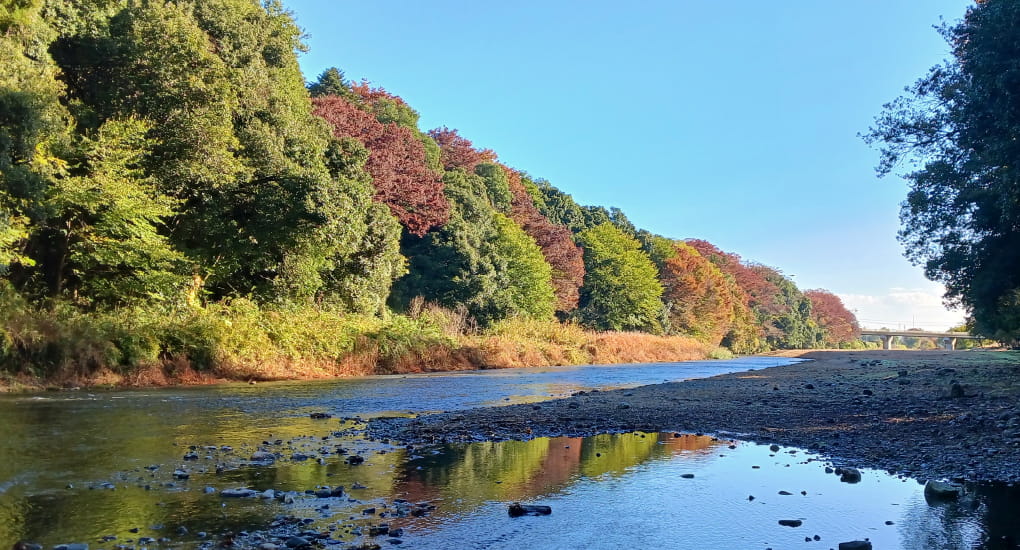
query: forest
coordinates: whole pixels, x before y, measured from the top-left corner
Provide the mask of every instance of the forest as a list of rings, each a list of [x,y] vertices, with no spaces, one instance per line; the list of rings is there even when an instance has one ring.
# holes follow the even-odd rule
[[[837,296],[825,290],[801,290],[779,270],[729,253],[704,240],[667,238],[636,227],[620,209],[582,205],[547,180],[503,163],[495,151],[477,147],[453,128],[420,129],[418,113],[400,97],[364,81],[352,82],[336,67],[309,78],[298,67],[302,32],[280,2],[247,0],[136,2],[125,0],[12,0],[0,10],[0,377],[98,377],[118,381],[145,371],[151,382],[205,372],[239,380],[496,366],[689,358],[790,348],[859,346],[859,326]],[[654,349],[647,357],[622,353]]]

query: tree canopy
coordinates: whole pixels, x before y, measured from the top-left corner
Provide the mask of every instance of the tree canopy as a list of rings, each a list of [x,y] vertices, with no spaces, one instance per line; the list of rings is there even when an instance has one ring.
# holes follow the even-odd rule
[[[952,59],[934,68],[907,90],[908,94],[888,104],[864,139],[881,148],[880,174],[887,174],[906,162],[911,170],[904,175],[911,187],[901,211],[900,239],[910,260],[924,267],[927,278],[946,284],[946,302],[964,307],[974,318],[977,333],[1005,341],[1020,340],[1020,144],[1016,139],[1020,129],[1020,5],[1010,0],[984,0],[968,8],[962,23],[941,30],[952,49]]]
[[[580,297],[579,317],[584,323],[602,330],[637,330],[655,332],[662,331],[661,317],[663,288],[654,264],[642,250],[638,241],[622,231],[609,221],[580,232],[577,237],[584,251],[585,275]]]
[[[551,183],[504,164],[493,150],[481,148],[445,125],[426,133],[419,128],[419,114],[403,98],[367,81],[351,82],[341,69],[332,66],[307,83],[297,64],[302,32],[278,1],[228,0],[137,2],[129,0],[20,0],[0,7],[0,290],[20,303],[99,317],[130,309],[168,318],[231,305],[387,317],[419,298],[464,313],[482,327],[510,317],[574,321],[596,330],[633,330],[689,335],[745,353],[772,346],[804,346],[825,336],[843,338],[831,307],[815,306],[777,271],[747,263],[702,241],[686,244],[640,230],[619,208],[583,205]],[[162,353],[154,344],[148,357]]]

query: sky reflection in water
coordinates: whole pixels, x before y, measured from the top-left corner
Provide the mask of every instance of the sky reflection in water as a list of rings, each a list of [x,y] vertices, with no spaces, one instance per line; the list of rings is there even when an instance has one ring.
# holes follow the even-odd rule
[[[309,420],[309,411],[368,416],[389,411],[451,410],[489,403],[536,400],[583,389],[630,386],[772,365],[775,357],[740,361],[617,367],[590,367],[357,379],[339,381],[100,393],[68,393],[0,397],[0,549],[24,537],[50,545],[78,540],[103,549],[139,536],[169,537],[189,547],[199,544],[195,533],[258,528],[284,512],[314,519],[321,529],[357,517],[358,524],[386,521],[405,528],[404,548],[539,548],[602,547],[748,548],[835,547],[838,542],[869,537],[877,548],[1013,548],[996,542],[1003,536],[1018,537],[1014,519],[1018,497],[1016,489],[982,488],[964,502],[929,507],[918,484],[867,470],[861,484],[844,484],[802,453],[746,444],[673,434],[626,434],[463,445],[410,451],[360,440],[323,438],[343,426],[338,420]],[[270,467],[246,466],[215,475],[215,463],[246,458],[260,443],[282,439],[288,457],[295,450],[317,454],[338,444],[368,457],[364,465],[348,466],[338,454],[324,455],[324,462],[283,460]],[[252,499],[227,500],[202,489],[244,486],[302,492],[320,485],[352,487],[356,482],[367,487],[348,491],[359,503],[330,498],[327,510],[320,499],[300,498],[292,506]],[[425,518],[370,519],[360,513],[366,506],[382,508],[397,498],[435,503],[437,509]],[[517,500],[550,504],[555,512],[549,517],[508,518],[505,505]],[[218,447],[215,451],[199,448],[199,461],[181,461],[190,445]],[[172,471],[184,465],[192,474],[189,480],[173,480]],[[779,527],[778,519],[804,519],[800,528]],[[116,542],[98,543],[104,535],[117,535]],[[236,448],[236,453],[220,452],[222,444]],[[187,527],[190,535],[177,535],[179,526]],[[803,541],[818,534],[822,541]]]

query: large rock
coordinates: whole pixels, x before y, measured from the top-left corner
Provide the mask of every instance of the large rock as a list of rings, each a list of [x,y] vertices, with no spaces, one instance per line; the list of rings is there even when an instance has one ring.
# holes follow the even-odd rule
[[[254,489],[242,488],[225,489],[220,492],[220,496],[228,498],[245,498],[254,496],[258,493]]]
[[[513,503],[508,508],[508,514],[512,517],[518,517],[528,515],[533,515],[537,516],[542,515],[550,515],[552,511],[551,507],[543,505],[529,505],[517,503]]]
[[[862,478],[861,473],[857,468],[838,468],[834,471],[840,476],[840,482],[851,483],[851,484],[860,482]]]
[[[250,461],[255,462],[273,462],[276,458],[274,454],[266,451],[256,451],[250,456]]]
[[[924,494],[927,501],[937,501],[952,500],[957,498],[963,494],[963,487],[951,483],[933,480],[929,480],[925,485]]]

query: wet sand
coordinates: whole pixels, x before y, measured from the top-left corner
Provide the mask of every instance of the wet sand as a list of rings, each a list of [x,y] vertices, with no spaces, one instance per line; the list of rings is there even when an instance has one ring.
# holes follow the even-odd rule
[[[716,434],[748,440],[806,448],[849,466],[878,468],[923,479],[938,478],[982,482],[1020,482],[1020,353],[988,351],[893,351],[817,351],[784,353],[809,360],[798,364],[675,383],[667,383],[613,391],[580,393],[567,398],[542,403],[486,408],[408,418],[388,418],[371,421],[368,428],[370,436],[411,444],[532,438],[542,436],[578,436],[633,431],[669,431]]]

